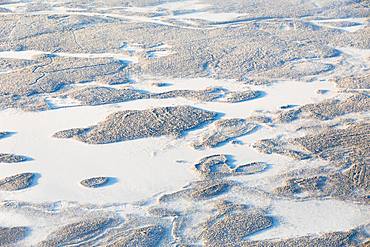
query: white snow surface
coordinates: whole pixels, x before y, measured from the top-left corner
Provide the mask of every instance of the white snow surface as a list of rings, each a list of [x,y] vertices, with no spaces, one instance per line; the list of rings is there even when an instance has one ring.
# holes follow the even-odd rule
[[[325,77],[309,82],[286,80],[280,80],[269,86],[253,86],[230,80],[220,80],[205,78],[182,79],[176,78],[148,79],[135,82],[134,88],[157,92],[179,89],[201,90],[210,87],[221,87],[231,90],[251,89],[265,91],[265,96],[253,100],[232,104],[221,102],[196,102],[182,98],[139,100],[109,105],[93,106],[80,106],[78,101],[50,96],[47,100],[58,109],[41,112],[24,112],[16,110],[8,110],[0,111],[0,131],[14,132],[12,136],[0,140],[0,150],[4,153],[23,154],[33,160],[18,164],[0,164],[1,168],[0,178],[24,172],[34,172],[40,175],[36,184],[27,189],[14,192],[0,191],[0,200],[10,200],[43,203],[60,201],[62,205],[70,202],[99,204],[120,203],[123,214],[141,210],[132,205],[137,202],[150,201],[162,194],[177,191],[188,184],[200,179],[193,168],[194,164],[205,156],[215,154],[232,154],[236,164],[264,161],[272,166],[265,172],[237,179],[249,183],[258,184],[269,178],[283,173],[298,166],[296,161],[280,155],[270,155],[259,153],[250,146],[258,140],[288,133],[294,134],[299,123],[286,124],[273,128],[264,125],[257,132],[237,138],[246,145],[238,145],[229,143],[213,149],[195,150],[189,144],[195,139],[201,130],[190,131],[183,138],[177,139],[170,137],[149,138],[102,145],[91,145],[71,139],[58,139],[51,137],[55,132],[69,128],[86,127],[99,122],[112,113],[123,110],[142,110],[155,107],[183,105],[190,105],[207,110],[223,113],[222,118],[246,118],[258,111],[265,113],[276,111],[283,105],[301,105],[318,102],[338,95],[338,91],[334,84]],[[327,232],[347,230],[367,223],[370,216],[369,207],[350,202],[331,199],[323,200],[279,200],[271,202],[252,196],[238,199],[248,204],[252,202],[256,205],[269,206],[271,215],[278,218],[278,224],[249,238],[254,240],[284,238]],[[88,12],[83,9],[71,9],[55,6],[52,10],[32,12],[28,14],[41,15],[59,14],[114,17],[131,22],[143,22],[187,28],[199,28],[195,26],[183,26],[169,22],[170,18],[192,24],[194,20],[243,23],[241,13],[215,13],[207,9],[209,5],[194,1],[182,1],[147,7],[132,7],[124,8],[130,15],[120,13],[121,8],[103,8]],[[23,59],[32,60],[41,55],[54,55],[64,57],[97,58],[112,58],[137,63],[139,58],[122,53],[53,53],[45,51],[0,51],[0,58]],[[45,226],[45,230],[35,229],[28,241],[35,243],[43,239],[49,222],[39,222],[37,218],[10,212],[0,212],[0,226],[32,225],[36,222]],[[368,18],[310,20],[309,22],[321,28],[332,28],[348,32],[357,32],[368,25]],[[339,47],[345,58],[345,62],[351,64],[352,74],[359,68],[369,68],[369,50]],[[80,185],[81,180],[97,176],[115,177],[117,181],[108,186],[95,189],[86,188]],[[0,4],[13,13],[0,13],[2,15],[22,14],[26,11],[23,3]],[[171,47],[164,45],[148,54],[154,58],[171,54]],[[318,167],[327,163],[323,161],[301,161],[299,167]],[[162,8],[168,11],[168,15],[151,17],[144,15]],[[338,27],[333,24],[343,21],[360,23],[349,27]],[[122,49],[134,53],[140,50],[133,45]],[[152,85],[159,82],[166,82],[171,86],[157,87]],[[318,89],[330,90],[325,94],[317,94]],[[327,1],[313,1],[318,7]],[[173,14],[180,10],[189,10],[189,13]],[[331,62],[337,62],[335,57]]]
[[[161,192],[174,190],[197,178],[192,171],[189,165],[177,164],[175,160],[180,160],[184,157],[192,157],[187,161],[192,165],[207,154],[193,150],[187,141],[175,140],[168,137],[150,138],[104,145],[90,145],[73,140],[52,138],[53,133],[61,130],[78,127],[86,127],[103,120],[108,114],[121,110],[145,109],[155,107],[174,105],[190,105],[212,111],[224,113],[224,118],[247,118],[254,110],[271,111],[278,110],[279,106],[290,104],[301,105],[332,96],[332,92],[321,96],[315,92],[319,89],[333,89],[334,85],[327,82],[317,82],[309,83],[290,81],[286,81],[270,86],[259,86],[258,88],[267,94],[263,97],[249,101],[233,104],[221,102],[195,102],[180,98],[161,100],[155,99],[131,101],[113,105],[70,107],[53,110],[41,112],[21,112],[13,110],[0,111],[0,129],[17,133],[11,137],[1,140],[0,149],[4,152],[22,154],[35,159],[22,165],[4,165],[2,169],[2,175],[7,176],[24,171],[25,166],[31,171],[41,174],[38,185],[19,192],[13,193],[0,192],[0,199],[13,199],[39,202],[61,200],[89,202],[95,203],[104,202],[131,202],[141,200]],[[157,88],[157,91],[173,89],[204,89],[211,86],[225,86],[231,90],[235,89],[250,88],[240,83],[200,78],[198,79],[185,79],[163,80],[173,83],[170,87]],[[119,182],[109,187],[100,188],[96,191],[79,186],[79,180],[95,176],[108,176],[117,177]],[[241,155],[240,162],[252,161],[249,155],[243,155],[245,147],[241,146],[235,151],[233,145],[229,144],[219,148],[217,152]],[[137,84],[136,88],[145,89],[149,87],[153,90],[152,81],[148,80]],[[67,106],[77,102],[61,101],[55,100],[51,102],[58,107],[58,102]],[[191,139],[192,133],[196,136],[197,131],[192,131],[184,139]],[[247,135],[245,139],[255,141],[252,135]],[[256,131],[255,136],[264,134]],[[264,156],[256,154],[255,159]],[[208,150],[208,154],[216,150]]]

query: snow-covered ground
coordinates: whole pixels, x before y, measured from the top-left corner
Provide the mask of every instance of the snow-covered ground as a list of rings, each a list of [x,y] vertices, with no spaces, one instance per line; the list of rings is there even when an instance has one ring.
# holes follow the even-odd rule
[[[90,145],[71,140],[54,139],[52,135],[59,130],[92,125],[102,120],[111,113],[122,110],[142,110],[153,107],[184,105],[192,105],[204,109],[223,113],[225,118],[246,118],[254,111],[275,111],[281,106],[290,104],[297,105],[302,105],[331,97],[335,88],[332,83],[324,82],[307,83],[288,81],[269,86],[254,87],[266,92],[265,96],[254,100],[233,104],[218,102],[200,103],[178,98],[162,100],[141,100],[111,105],[96,106],[70,107],[42,112],[21,112],[13,110],[1,111],[0,116],[0,129],[17,133],[11,138],[5,139],[0,142],[0,147],[3,152],[22,154],[34,158],[26,164],[32,171],[43,175],[38,180],[38,186],[16,193],[10,193],[0,194],[5,199],[27,200],[40,202],[45,201],[65,200],[89,202],[131,202],[141,200],[159,193],[174,190],[196,179],[190,167],[206,154],[191,149],[188,141],[174,140],[169,137],[151,138],[104,145]],[[171,89],[189,89],[198,90],[210,87],[226,86],[229,90],[246,87],[236,82],[220,81],[200,78],[194,79],[163,80],[171,83],[171,87],[157,88],[157,92]],[[101,175],[117,177],[120,182],[108,187],[99,189],[99,198],[95,192],[78,185],[82,179]],[[264,155],[247,155],[243,146],[237,148],[230,144],[216,150],[217,152],[241,155],[238,160],[242,163],[250,162],[261,159],[265,159]],[[6,176],[22,171],[24,166],[4,165],[2,173]],[[243,138],[249,143],[258,140],[258,136],[267,136],[261,131]],[[137,85],[138,89],[152,89],[152,81],[147,81]],[[316,94],[318,89],[329,89],[330,93],[323,95]],[[174,161],[185,159],[181,157],[187,157],[188,164],[178,164]],[[274,164],[282,161],[276,160],[270,160]],[[192,133],[183,139],[191,139]],[[209,155],[216,151],[208,150]]]
[[[20,246],[36,245],[57,227],[58,222],[50,223],[44,213],[31,213],[40,205],[50,203],[50,209],[61,222],[73,221],[77,216],[63,215],[65,210],[88,206],[82,211],[91,212],[116,212],[124,218],[131,214],[146,218],[149,207],[163,206],[159,197],[188,188],[198,181],[208,181],[193,168],[204,157],[217,154],[228,154],[234,166],[256,162],[265,162],[269,167],[260,173],[224,178],[219,180],[236,182],[240,188],[231,195],[227,193],[204,200],[204,205],[183,199],[164,205],[180,211],[185,209],[193,215],[202,214],[205,219],[215,215],[214,205],[224,200],[261,208],[274,219],[273,226],[245,237],[249,240],[283,239],[343,231],[349,231],[368,224],[370,216],[369,206],[361,201],[344,200],[329,196],[322,197],[315,196],[283,198],[276,195],[274,189],[284,181],[305,170],[323,172],[340,169],[329,161],[316,157],[301,161],[278,153],[267,154],[259,151],[252,145],[263,139],[302,137],[311,132],[298,130],[307,126],[331,127],[342,124],[340,117],[325,122],[311,117],[301,118],[291,122],[279,122],[274,120],[284,108],[297,109],[305,105],[346,98],[352,93],[367,92],[368,88],[350,89],[337,88],[335,81],[339,78],[368,75],[370,63],[370,49],[366,49],[354,40],[345,47],[343,43],[331,46],[338,54],[322,57],[311,54],[305,57],[283,60],[283,56],[290,56],[289,52],[266,51],[264,47],[254,50],[253,56],[247,51],[241,51],[240,58],[258,59],[265,67],[259,71],[248,71],[250,79],[266,80],[270,83],[255,83],[228,75],[223,78],[208,68],[206,77],[193,78],[185,72],[183,78],[145,74],[145,68],[152,66],[163,66],[167,71],[173,69],[172,65],[177,63],[192,64],[199,55],[207,65],[207,59],[214,59],[212,66],[217,69],[221,65],[220,59],[229,51],[239,48],[232,43],[217,54],[209,54],[208,46],[196,47],[197,38],[184,40],[184,47],[174,46],[167,40],[157,41],[156,35],[152,46],[122,40],[116,52],[64,52],[57,50],[27,48],[38,46],[37,42],[44,42],[47,38],[30,42],[25,45],[16,42],[48,34],[49,30],[5,42],[6,38],[1,32],[0,47],[0,77],[22,70],[22,65],[12,65],[25,60],[36,62],[43,56],[66,58],[87,58],[91,59],[108,58],[124,62],[130,70],[135,72],[129,83],[108,85],[103,83],[104,79],[85,83],[72,83],[62,88],[63,92],[88,87],[101,86],[117,89],[132,89],[155,93],[163,93],[175,90],[204,90],[208,88],[220,88],[229,92],[240,92],[250,90],[263,92],[258,98],[231,104],[223,99],[207,101],[178,97],[164,99],[152,98],[140,99],[118,103],[89,106],[84,105],[78,100],[67,97],[58,91],[36,95],[21,95],[12,94],[17,88],[30,85],[0,85],[0,103],[27,97],[45,99],[50,109],[42,111],[25,111],[15,104],[0,110],[0,130],[12,134],[0,139],[0,153],[23,155],[31,159],[17,164],[0,163],[0,179],[25,172],[35,173],[34,183],[27,188],[16,191],[0,191],[0,207],[9,202],[23,202],[33,206],[22,212],[22,207],[0,208],[0,227],[14,227],[22,225],[34,228],[28,238],[22,241]],[[28,1],[13,3],[0,3],[0,7],[9,10],[0,12],[0,18],[43,16],[61,18],[57,25],[63,25],[64,16],[119,19],[120,24],[125,23],[133,29],[163,28],[162,32],[186,29],[196,35],[207,33],[210,39],[203,41],[211,47],[221,40],[210,43],[219,30],[235,37],[251,34],[244,34],[243,26],[256,28],[255,37],[274,35],[259,26],[277,25],[285,33],[275,40],[277,44],[285,36],[293,37],[286,42],[306,44],[306,40],[300,41],[299,36],[288,22],[301,22],[303,30],[308,24],[314,26],[309,31],[316,35],[315,30],[338,33],[347,38],[368,30],[369,19],[358,15],[349,18],[318,15],[284,16],[253,15],[242,11],[243,3],[236,1],[224,11],[215,2],[193,1],[173,1],[158,4],[119,6],[113,5],[88,7],[67,5],[62,1],[48,3],[49,8],[29,9]],[[56,132],[74,128],[84,128],[97,124],[113,113],[125,110],[144,110],[160,107],[187,105],[219,113],[218,119],[240,118],[247,119],[258,116],[272,117],[272,122],[260,123],[256,130],[215,147],[196,150],[191,145],[208,125],[186,131],[185,135],[178,138],[171,136],[152,137],[107,144],[89,144],[73,139],[61,139],[53,137]],[[108,184],[99,188],[86,188],[80,182],[84,179],[102,176],[111,178]],[[291,64],[292,75],[297,67],[302,70],[292,77],[270,71]],[[347,121],[366,120],[369,113],[358,111],[348,115]],[[313,12],[327,6],[329,1],[301,1],[314,5]],[[322,66],[327,65],[331,69],[311,73],[307,72],[313,65]],[[193,60],[181,61],[183,53],[188,49],[195,54]],[[281,62],[269,64],[270,54],[282,54]],[[198,224],[188,227],[186,231],[198,230],[203,218],[191,219]],[[235,73],[248,68],[247,59],[245,67],[235,68]],[[234,64],[230,61],[225,62],[233,69]],[[176,216],[172,219],[171,228],[175,225]],[[258,46],[260,41],[256,39],[254,46]],[[110,24],[100,24],[99,29]],[[63,43],[62,38],[54,43]],[[310,33],[306,34],[305,39],[309,39]],[[49,73],[60,71],[56,68]]]
[[[137,62],[138,60],[136,57],[132,56],[128,56],[127,54],[111,53],[72,53],[58,52],[50,53],[52,52],[38,51],[28,50],[26,51],[4,51],[0,52],[0,58],[33,60],[42,55],[55,56],[61,57],[82,58],[112,58],[120,61]]]

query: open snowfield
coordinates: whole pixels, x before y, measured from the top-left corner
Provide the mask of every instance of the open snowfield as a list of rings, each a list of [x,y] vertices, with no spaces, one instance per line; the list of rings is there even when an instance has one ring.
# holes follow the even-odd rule
[[[160,0],[46,1],[36,0],[0,1],[0,246],[368,246],[370,239],[369,174],[369,130],[370,48],[369,1],[259,0]]]

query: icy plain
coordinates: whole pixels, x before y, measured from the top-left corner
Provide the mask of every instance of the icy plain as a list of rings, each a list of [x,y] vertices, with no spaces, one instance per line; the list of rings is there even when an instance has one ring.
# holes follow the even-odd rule
[[[370,218],[369,195],[369,123],[370,51],[369,2],[349,0],[257,0],[166,0],[48,1],[36,0],[0,1],[0,246],[365,246],[369,244]]]

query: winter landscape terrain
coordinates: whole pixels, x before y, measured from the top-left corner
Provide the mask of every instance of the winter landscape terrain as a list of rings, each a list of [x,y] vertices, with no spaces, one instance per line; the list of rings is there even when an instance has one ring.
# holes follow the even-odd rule
[[[102,1],[81,0],[0,0],[0,246],[287,246],[370,246],[369,170],[370,148],[369,96],[370,82],[370,2],[366,0],[111,0]]]

